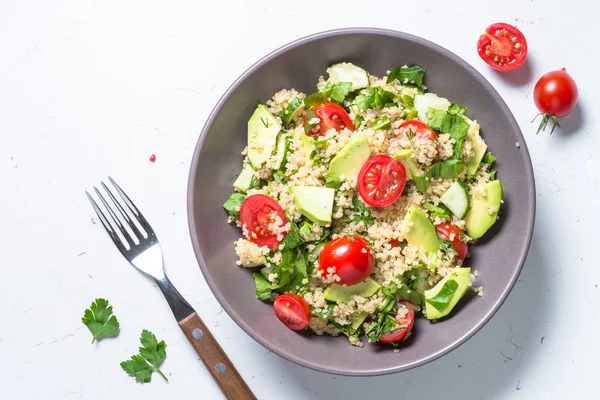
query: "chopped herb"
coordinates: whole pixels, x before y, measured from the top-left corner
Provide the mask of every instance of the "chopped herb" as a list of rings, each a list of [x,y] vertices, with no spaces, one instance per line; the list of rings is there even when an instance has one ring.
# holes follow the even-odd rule
[[[335,303],[332,303],[328,302],[324,308],[312,308],[311,312],[313,316],[319,317],[320,318],[324,320],[327,320],[333,310]]]
[[[297,255],[295,250],[289,250],[287,249],[282,251],[282,261],[275,267],[274,272],[278,278],[278,283],[271,288],[276,289],[280,289],[282,292],[289,285],[292,280],[294,271],[295,271],[296,255]]]
[[[365,333],[369,342],[378,342],[382,336],[407,327],[407,325],[399,325],[395,315],[385,312],[381,312],[378,317],[378,318],[371,322]]]
[[[375,219],[372,216],[371,209],[362,201],[357,196],[352,198],[352,202],[354,213],[353,218],[344,221],[344,223],[358,223],[363,221],[366,228],[372,225]]]
[[[156,336],[151,332],[147,330],[143,330],[141,336],[140,341],[142,345],[139,349],[139,354],[132,356],[130,360],[119,363],[123,370],[130,376],[135,376],[137,382],[141,382],[145,383],[150,382],[151,378],[153,372],[157,372],[168,382],[167,378],[160,369],[160,365],[166,357],[165,342],[163,341],[158,342]]]
[[[455,114],[445,111],[429,107],[427,114],[427,123],[430,127],[443,133],[448,133],[451,138],[455,140],[453,158],[460,158],[464,138],[466,135],[470,125],[464,119],[461,114]]]
[[[451,241],[447,240],[444,240],[440,239],[440,249],[444,254],[444,259],[447,260],[450,258],[450,251],[455,249],[454,246]]]
[[[311,123],[312,119],[317,118],[316,113],[311,109],[307,111],[306,118],[306,123],[304,129],[305,134],[309,132],[317,126],[318,124]]]
[[[448,110],[449,113],[454,114],[460,116],[462,116],[467,112],[468,108],[466,107],[462,107],[456,103],[452,102]]]
[[[96,298],[92,303],[89,309],[86,309],[82,318],[82,322],[88,327],[93,336],[92,343],[104,337],[115,336],[119,329],[119,323],[112,311],[112,306],[109,306],[108,300],[100,298]]]
[[[307,109],[320,104],[327,102],[331,93],[331,90],[326,90],[328,91],[323,91],[315,93],[304,98],[304,104]],[[308,117],[307,115],[307,119],[308,121]]]
[[[406,132],[407,137],[410,143],[412,149],[415,150],[415,147],[413,139],[414,139],[414,133],[412,128],[409,128]]]
[[[242,204],[247,196],[241,193],[233,193],[227,200],[223,205],[223,208],[236,218],[239,218],[239,210]]]
[[[285,250],[294,249],[303,243],[304,243],[304,240],[300,234],[300,230],[297,224],[290,220],[288,221],[291,226],[291,228],[287,233],[282,242]]]
[[[288,289],[295,293],[302,295],[308,292],[309,288],[308,284],[307,263],[302,251],[298,250],[296,259],[295,264],[294,277],[292,281],[289,285]]]
[[[273,179],[278,183],[282,184],[284,181],[284,179],[279,171],[275,171],[273,174]]]
[[[388,116],[384,115],[383,115],[371,124],[371,128],[375,130],[375,131],[389,129],[391,125],[391,121]]]
[[[396,79],[402,84],[407,83],[411,83],[419,86],[423,84],[423,78],[425,70],[422,66],[412,66],[410,67],[406,67],[394,68],[390,73],[387,78],[387,83],[391,83]]]
[[[254,272],[253,275],[255,283],[255,291],[256,297],[261,300],[265,301],[270,299],[272,295],[272,290],[271,283],[262,273],[258,272]]]
[[[307,221],[303,221],[300,225],[299,227],[300,229],[300,233],[303,238],[305,238],[309,237],[312,233],[312,224]]]
[[[326,176],[325,179],[325,187],[329,188],[338,189],[340,188],[343,182],[337,179],[333,179],[328,176]]]
[[[269,127],[269,125],[268,118],[266,121],[263,116],[262,118],[261,116],[261,120],[264,126],[267,128]]]
[[[497,178],[497,170],[495,170],[490,173],[490,179],[492,180],[496,180]]]
[[[426,210],[430,211],[431,215],[443,218],[447,220],[451,220],[451,212],[445,205],[441,204],[438,206],[436,206],[428,202],[427,202],[423,204],[423,206]]]
[[[364,111],[371,108],[382,107],[387,107],[395,105],[394,100],[397,96],[397,95],[391,92],[385,90],[380,87],[376,87],[374,88],[362,89],[359,95],[355,97],[355,102],[359,109]]]
[[[451,300],[455,293],[458,287],[458,283],[452,279],[447,281],[439,292],[432,298],[426,299],[427,303],[431,304],[435,308],[440,311],[444,309],[448,304]]]
[[[464,161],[457,159],[451,159],[433,164],[426,169],[425,174],[418,176],[413,176],[413,182],[419,191],[425,193],[430,185],[432,177],[440,177],[446,179],[456,179],[464,169]]]
[[[335,84],[332,91],[330,95],[330,98],[337,103],[343,103],[346,97],[349,93],[352,87],[352,83],[350,82],[340,82],[336,84]]]
[[[401,95],[400,98],[403,104],[407,106],[409,108],[414,108],[414,97],[412,97],[408,95]]]
[[[261,185],[260,183],[260,179],[259,179],[254,175],[253,175],[250,182],[249,189],[259,189]]]
[[[354,129],[357,130],[361,125],[364,120],[364,117],[360,115],[356,115],[355,117],[354,124]]]

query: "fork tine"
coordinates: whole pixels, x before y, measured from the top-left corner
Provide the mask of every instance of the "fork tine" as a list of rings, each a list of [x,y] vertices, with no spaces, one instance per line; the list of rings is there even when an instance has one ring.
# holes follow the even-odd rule
[[[131,246],[135,244],[135,242],[132,238],[129,233],[124,227],[120,220],[109,205],[102,195],[98,189],[94,185],[94,189],[97,195],[100,199],[106,209],[107,209],[109,214],[113,221],[121,232],[127,243]]]
[[[116,233],[108,221],[108,220],[91,195],[86,191],[86,194],[103,226],[115,244],[121,252],[127,251],[126,250],[121,240]]]
[[[125,220],[126,222],[133,231],[135,235],[139,238],[145,237],[138,228],[137,226],[131,219],[127,213],[123,208],[121,204],[115,197],[103,181],[100,183],[110,198],[115,205],[120,214]]]
[[[152,228],[148,222],[132,201],[130,199],[120,187],[110,176],[109,179],[111,183],[112,183],[116,190],[124,201],[126,205],[131,212],[136,218],[140,224],[148,234],[150,236],[154,236],[154,232]]]

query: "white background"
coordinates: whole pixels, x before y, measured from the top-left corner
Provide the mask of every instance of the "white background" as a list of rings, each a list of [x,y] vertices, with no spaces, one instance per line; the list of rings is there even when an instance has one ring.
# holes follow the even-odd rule
[[[79,0],[63,1],[0,0],[0,396],[4,399],[117,399],[218,398],[222,395],[177,326],[158,288],[124,261],[99,224],[92,223],[93,212],[83,192],[112,174],[138,203],[160,236],[172,280],[203,318],[257,396],[262,399],[354,399],[377,398],[437,399],[526,399],[591,398],[597,385],[599,277],[598,244],[600,156],[596,120],[600,102],[596,21],[600,13],[600,1],[402,1],[273,1]],[[425,37],[455,52],[484,74],[505,99],[521,125],[533,159],[538,197],[536,227],[530,254],[518,283],[502,309],[474,338],[442,359],[405,373],[373,378],[352,378],[327,375],[294,365],[267,351],[241,331],[217,303],[199,271],[190,245],[185,208],[186,182],[193,147],[210,110],[231,82],[264,54],[292,40],[321,30],[353,26],[370,26],[397,29]],[[532,89],[539,75],[565,66],[580,86],[579,106],[556,133],[535,135]],[[484,27],[499,20],[515,24],[525,33],[530,47],[527,65],[514,73],[500,74],[487,67],[478,57],[474,46]],[[152,384],[136,384],[117,365],[136,351],[140,331],[145,327],[169,344],[163,369],[171,381],[168,385],[155,375]],[[120,336],[90,346],[91,335],[80,321],[83,311],[97,295],[110,299],[122,326]],[[156,164],[147,161],[152,152],[157,156]]]

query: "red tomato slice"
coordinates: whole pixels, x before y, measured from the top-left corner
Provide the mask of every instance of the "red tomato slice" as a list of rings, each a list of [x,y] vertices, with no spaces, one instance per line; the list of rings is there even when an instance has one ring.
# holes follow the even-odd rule
[[[346,236],[342,236],[328,242],[323,248],[319,257],[319,268],[324,276],[332,272],[340,278],[339,284],[353,285],[361,282],[369,276],[373,271],[375,263],[373,253],[368,244],[364,239],[358,236],[352,237]]]
[[[378,342],[389,343],[397,343],[401,341],[406,338],[407,334],[411,331],[414,323],[414,306],[409,302],[405,300],[399,300],[399,305],[405,305],[408,309],[408,313],[404,316],[397,319],[399,325],[407,325],[406,328],[399,329],[395,331],[388,334],[382,335]]]
[[[415,137],[433,140],[437,140],[439,138],[436,134],[429,126],[422,122],[418,120],[409,120],[402,123],[399,127],[399,130],[401,133],[403,128],[406,133],[406,130],[410,129]]]
[[[321,135],[325,135],[327,131],[333,128],[339,132],[345,128],[349,129],[351,132],[355,129],[352,121],[345,109],[339,105],[331,102],[326,102],[312,107],[311,109],[320,120],[318,126],[319,130],[314,129],[308,132],[307,135],[311,136],[315,134]],[[305,114],[304,121],[304,126],[307,123]]]
[[[439,237],[443,240],[449,240],[453,233],[453,238],[451,241],[456,249],[461,260],[465,259],[467,255],[468,245],[467,243],[461,240],[463,234],[461,230],[453,224],[449,223],[444,223],[436,225],[436,231]]]
[[[394,203],[401,194],[406,184],[406,170],[402,163],[387,155],[380,154],[371,158],[364,164],[359,173],[357,180],[357,185],[358,191],[364,202],[374,207],[384,207]]]
[[[497,70],[502,71],[511,71],[523,65],[526,59],[528,49],[527,42],[522,32],[515,27],[505,23],[496,23],[489,26],[483,34],[479,38],[477,45],[478,54],[488,65]]]
[[[311,312],[308,303],[300,296],[296,294],[284,294],[276,297],[274,304],[274,311],[278,319],[287,327],[292,330],[302,330],[309,324]]]
[[[276,247],[280,242],[277,238],[277,234],[270,230],[269,225],[275,221],[273,212],[282,219],[283,225],[287,225],[287,220],[281,207],[273,198],[262,194],[256,194],[247,197],[242,204],[240,210],[240,222],[248,230],[249,240],[260,246]]]

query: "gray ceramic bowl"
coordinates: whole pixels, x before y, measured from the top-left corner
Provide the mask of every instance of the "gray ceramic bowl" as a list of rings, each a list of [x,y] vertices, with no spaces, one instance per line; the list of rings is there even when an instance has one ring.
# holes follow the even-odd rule
[[[498,309],[510,292],[524,264],[532,235],[535,211],[535,192],[533,172],[528,151],[518,125],[504,101],[488,82],[472,67],[454,54],[426,40],[403,33],[388,30],[353,28],[320,33],[296,41],[273,52],[248,69],[226,92],[213,110],[199,138],[191,166],[188,191],[188,216],[192,242],[199,265],[210,288],[227,313],[252,337],[271,351],[301,365],[330,373],[348,375],[377,375],[407,370],[440,357],[463,343],[482,327]],[[289,330],[276,319],[271,306],[256,299],[251,271],[238,268],[232,242],[241,236],[240,230],[227,224],[227,216],[221,205],[232,192],[232,182],[242,166],[240,153],[246,144],[246,124],[255,107],[257,99],[265,101],[282,88],[293,88],[306,93],[314,93],[317,80],[332,63],[348,61],[363,67],[374,75],[381,76],[394,67],[406,64],[417,64],[426,67],[425,83],[431,91],[470,108],[467,114],[481,123],[483,136],[497,159],[498,175],[503,184],[505,193],[501,218],[487,235],[473,249],[468,264],[479,271],[478,284],[484,285],[484,297],[466,296],[448,319],[433,324],[421,318],[415,324],[412,337],[394,354],[389,346],[366,344],[364,348],[352,347],[345,337],[319,337],[307,332],[299,333]]]

